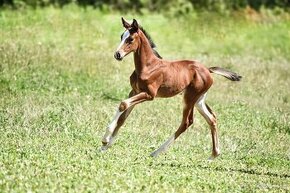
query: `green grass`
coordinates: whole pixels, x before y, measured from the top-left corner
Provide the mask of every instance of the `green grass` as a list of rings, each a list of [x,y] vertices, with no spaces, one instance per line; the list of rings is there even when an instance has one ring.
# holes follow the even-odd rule
[[[161,55],[168,59],[198,59],[207,66],[221,66],[237,72],[243,76],[242,81],[236,84],[214,74],[215,83],[208,94],[208,102],[218,116],[219,135],[222,154],[213,162],[207,162],[211,149],[211,141],[208,127],[200,115],[196,114],[195,124],[184,133],[166,153],[155,159],[148,155],[166,140],[177,128],[181,120],[182,104],[182,95],[168,99],[157,99],[151,102],[147,102],[136,107],[121,130],[115,145],[104,154],[100,153],[101,139],[120,101],[126,98],[130,90],[129,77],[134,68],[132,56],[128,56],[123,62],[114,61],[113,54],[120,40],[120,35],[123,31],[118,13],[105,15],[98,11],[89,9],[83,10],[73,6],[62,9],[25,10],[15,12],[7,10],[0,13],[0,192],[193,192],[290,192],[290,53],[290,21],[282,18],[265,20],[259,23],[238,18],[223,18],[210,15],[175,19],[156,14],[148,15],[124,15],[129,19],[135,17],[152,36]]]

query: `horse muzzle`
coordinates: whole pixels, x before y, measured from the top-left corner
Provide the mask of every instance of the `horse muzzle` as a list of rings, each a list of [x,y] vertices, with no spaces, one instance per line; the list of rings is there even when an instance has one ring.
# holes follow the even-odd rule
[[[115,52],[114,56],[116,60],[121,61],[123,58],[118,50],[117,52]]]

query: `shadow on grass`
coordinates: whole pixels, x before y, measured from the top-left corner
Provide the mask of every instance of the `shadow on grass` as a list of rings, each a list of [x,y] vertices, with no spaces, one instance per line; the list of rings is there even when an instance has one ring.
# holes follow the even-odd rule
[[[214,170],[222,172],[235,172],[247,174],[252,175],[264,176],[262,175],[268,176],[282,178],[290,178],[290,174],[285,174],[287,173],[282,174],[274,173],[269,171],[265,172],[262,172],[251,169],[237,168],[229,168],[218,166],[220,167],[212,167],[209,165],[197,165],[195,166],[191,165],[187,165],[180,163],[161,163],[156,165],[163,166],[178,168],[191,168],[195,167],[200,169],[209,170]]]
[[[121,101],[121,99],[119,98],[114,97],[106,93],[104,93],[101,95],[101,99],[102,98],[106,100],[117,101]]]

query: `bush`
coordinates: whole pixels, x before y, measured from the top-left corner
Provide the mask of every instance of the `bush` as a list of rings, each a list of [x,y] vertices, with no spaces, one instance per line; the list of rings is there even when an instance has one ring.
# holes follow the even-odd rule
[[[96,8],[103,9],[108,7],[113,10],[126,11],[130,10],[131,11],[141,12],[141,10],[146,9],[150,11],[158,12],[167,10],[173,11],[177,14],[183,14],[190,11],[192,8],[200,10],[204,10],[222,12],[225,10],[235,10],[247,7],[248,6],[258,11],[261,7],[270,8],[274,8],[278,7],[285,10],[289,10],[290,6],[290,1],[284,0],[157,0],[159,1],[151,0],[0,0],[0,7],[6,6],[10,6],[14,8],[23,7],[30,7],[37,8],[35,7],[56,6],[61,7],[68,4],[75,3],[81,6],[92,6]]]

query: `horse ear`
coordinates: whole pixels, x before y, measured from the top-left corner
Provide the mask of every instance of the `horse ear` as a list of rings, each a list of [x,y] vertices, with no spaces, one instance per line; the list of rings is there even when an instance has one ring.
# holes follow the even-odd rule
[[[121,20],[122,20],[123,27],[127,29],[128,27],[129,29],[130,25],[127,21],[126,22],[122,16]]]
[[[134,19],[133,18],[133,23],[131,25],[132,28],[137,31],[139,27],[138,22]]]

